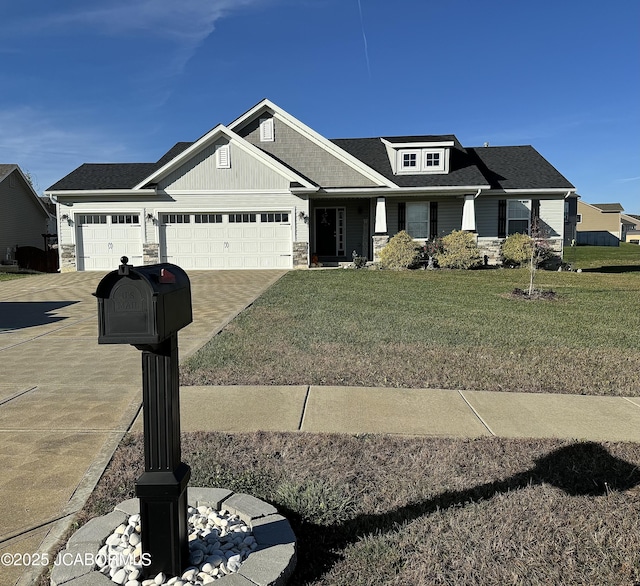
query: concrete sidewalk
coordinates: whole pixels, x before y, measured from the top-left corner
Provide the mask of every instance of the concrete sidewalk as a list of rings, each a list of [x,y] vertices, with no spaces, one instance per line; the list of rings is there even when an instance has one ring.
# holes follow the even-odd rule
[[[321,433],[378,433],[417,436],[444,436],[466,438],[489,436],[512,438],[555,438],[600,441],[627,441],[640,442],[640,398],[581,396],[570,395],[417,389],[301,386],[199,386],[181,388],[181,431],[209,431],[244,432],[257,430]],[[142,431],[142,413],[131,430]]]

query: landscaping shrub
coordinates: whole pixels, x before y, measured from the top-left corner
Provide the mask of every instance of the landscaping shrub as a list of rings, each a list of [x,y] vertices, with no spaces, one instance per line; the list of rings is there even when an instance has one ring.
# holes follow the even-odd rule
[[[436,255],[436,259],[440,267],[447,268],[467,269],[481,266],[483,262],[483,255],[478,247],[473,234],[468,232],[455,230],[442,238],[442,243],[443,251]]]
[[[530,261],[532,249],[534,242],[532,238],[526,234],[517,233],[508,236],[501,246],[501,260],[504,265],[522,266]]]
[[[403,230],[394,235],[380,252],[380,264],[382,268],[397,270],[406,269],[416,265],[418,260],[419,252],[415,242],[409,234]]]

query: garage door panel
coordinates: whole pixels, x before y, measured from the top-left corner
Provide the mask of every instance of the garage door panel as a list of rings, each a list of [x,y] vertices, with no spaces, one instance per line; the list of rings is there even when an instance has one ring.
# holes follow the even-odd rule
[[[113,270],[119,265],[121,256],[127,256],[132,264],[142,264],[142,248],[141,227],[139,223],[131,224],[112,224],[110,216],[102,215],[103,223],[81,223],[85,220],[79,220],[76,231],[77,257],[77,270]],[[78,218],[86,218],[81,213]]]
[[[160,230],[161,236],[162,260],[180,265],[184,268],[211,269],[291,268],[291,242],[292,238],[291,225],[261,221],[261,214],[232,214],[234,221],[228,222],[229,214],[210,213],[197,215],[181,212],[174,215],[185,219],[181,224],[161,224]],[[214,216],[223,220],[205,222],[200,219]],[[185,221],[188,215],[191,221]],[[247,220],[251,216],[255,221]]]

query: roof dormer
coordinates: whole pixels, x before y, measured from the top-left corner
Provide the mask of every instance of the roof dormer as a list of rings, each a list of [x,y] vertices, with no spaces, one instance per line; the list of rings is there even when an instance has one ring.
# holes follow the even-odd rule
[[[441,174],[447,174],[449,170],[450,149],[456,144],[453,140],[429,141],[407,141],[397,142],[392,139],[380,138],[386,147],[393,174],[398,175]]]

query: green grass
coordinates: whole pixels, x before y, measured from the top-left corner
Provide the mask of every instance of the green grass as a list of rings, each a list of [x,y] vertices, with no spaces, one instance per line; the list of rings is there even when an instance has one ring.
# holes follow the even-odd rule
[[[466,271],[302,271],[289,273],[182,366],[182,384],[299,384],[450,388],[640,396],[640,354],[637,350],[640,327],[640,273],[538,272],[536,287],[557,292],[557,301],[528,301],[513,298],[509,292],[528,283],[526,269]]]
[[[18,279],[27,276],[29,276],[25,274],[0,272],[0,282],[4,281],[8,281]]]
[[[620,243],[620,247],[586,246],[566,247],[564,253],[564,260],[572,265],[574,269],[598,269],[604,272],[640,271],[640,246],[628,243]]]
[[[452,586],[553,585],[635,585],[640,579],[640,444],[619,443],[594,444],[555,440],[408,438],[375,435],[353,436],[277,433],[229,434],[194,433],[182,436],[182,456],[192,469],[191,486],[220,486],[249,493],[274,504],[293,526],[298,545],[297,568],[289,584],[295,586],[448,585]],[[116,503],[135,496],[135,480],[143,471],[143,443],[141,434],[132,434],[121,444],[80,516],[79,523],[111,511]]]

